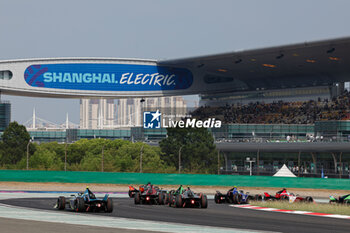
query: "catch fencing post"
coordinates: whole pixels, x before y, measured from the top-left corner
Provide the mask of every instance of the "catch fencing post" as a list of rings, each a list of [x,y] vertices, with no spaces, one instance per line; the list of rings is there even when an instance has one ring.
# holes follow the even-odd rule
[[[179,156],[178,154],[179,159],[178,157],[179,161],[179,163],[178,161],[179,165],[179,175],[181,172],[181,150],[183,147],[183,145],[182,145],[179,150]]]
[[[142,161],[143,151],[144,145],[142,145],[140,152],[140,173],[142,173]]]
[[[26,164],[26,170],[29,170],[29,146],[32,141],[32,140],[31,138],[28,142],[27,147],[27,156],[26,161],[27,159]]]

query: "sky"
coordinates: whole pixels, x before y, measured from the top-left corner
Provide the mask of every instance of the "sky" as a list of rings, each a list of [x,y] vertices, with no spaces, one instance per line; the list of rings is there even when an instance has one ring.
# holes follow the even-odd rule
[[[218,1],[206,0],[122,0],[62,0],[58,1],[36,0],[27,1],[21,0],[0,0],[0,60],[61,57],[99,57],[161,59],[179,58],[227,52],[324,39],[350,36],[350,1],[346,0],[263,0],[222,0]],[[34,106],[37,116],[55,123],[64,123],[67,111],[72,122],[79,123],[79,99],[36,98],[2,95],[0,99],[10,101],[12,105],[12,119],[22,123],[31,118]],[[195,97],[187,97],[190,101]]]

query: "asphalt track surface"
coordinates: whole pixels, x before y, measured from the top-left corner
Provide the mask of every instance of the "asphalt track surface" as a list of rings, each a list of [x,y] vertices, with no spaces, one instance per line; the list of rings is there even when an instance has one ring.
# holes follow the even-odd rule
[[[349,232],[350,226],[350,221],[345,219],[337,219],[322,217],[298,215],[260,211],[230,207],[228,204],[215,204],[213,200],[209,200],[209,205],[207,209],[191,208],[178,209],[160,205],[135,205],[133,199],[123,198],[114,198],[114,209],[113,213],[85,213],[88,214],[95,214],[103,216],[108,216],[147,220],[171,222],[209,226],[272,231],[281,232],[308,232],[312,233],[317,232]],[[56,201],[54,198],[23,198],[21,199],[15,199],[1,200],[0,203],[17,206],[56,211],[53,207]]]
[[[79,233],[137,233],[140,231],[134,230],[121,229],[111,228],[97,227],[78,225],[57,223],[47,222],[43,222],[24,220],[12,219],[4,218],[0,218],[1,233],[35,233],[42,232],[66,233],[70,232]],[[143,233],[151,233],[153,232],[147,231],[143,231]]]

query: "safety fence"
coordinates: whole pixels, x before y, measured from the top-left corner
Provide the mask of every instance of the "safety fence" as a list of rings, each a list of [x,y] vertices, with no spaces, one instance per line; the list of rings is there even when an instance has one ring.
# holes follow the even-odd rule
[[[101,172],[56,171],[18,170],[0,170],[0,181],[13,182],[46,182],[69,183],[97,183],[120,184],[144,184],[148,182],[159,185],[177,185],[181,184],[186,185],[215,186],[232,186],[234,185],[244,187],[260,187],[291,188],[328,189],[350,190],[350,179],[333,179],[311,178],[296,178],[282,177],[260,176],[228,175],[216,175],[194,174],[168,174],[146,173],[123,173]]]

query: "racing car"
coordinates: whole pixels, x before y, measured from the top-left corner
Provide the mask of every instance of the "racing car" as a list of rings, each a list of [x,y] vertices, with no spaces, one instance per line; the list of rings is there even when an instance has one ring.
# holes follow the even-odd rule
[[[331,203],[346,204],[350,205],[350,194],[346,194],[348,195],[339,196],[338,199],[333,196],[330,196],[330,200],[329,203]]]
[[[284,201],[295,202],[313,202],[313,198],[310,196],[306,196],[305,198],[298,195],[292,194],[294,193],[289,193],[284,187],[283,189],[277,192],[276,192],[275,196],[273,196],[264,191],[264,195],[263,200],[270,201],[280,200]]]
[[[70,209],[75,211],[78,212],[98,212],[102,211],[104,212],[111,213],[113,210],[113,202],[111,198],[110,199],[108,194],[105,194],[104,198],[102,199],[96,198],[96,197],[93,192],[91,192],[88,186],[84,192],[80,192],[77,194],[72,195],[68,198],[61,196],[57,199],[56,205],[54,207],[58,209],[59,210],[63,210],[67,207],[65,206],[68,205]]]
[[[137,204],[154,204],[163,205],[164,203],[164,198],[167,190],[163,190],[158,187],[153,185],[150,182],[146,185],[140,186],[140,190],[133,189],[135,190],[130,190],[130,185],[129,188],[129,192],[134,198],[134,203]]]
[[[216,193],[214,197],[215,203],[219,204],[222,203],[244,204],[250,203],[249,202],[249,200],[255,200],[255,196],[254,198],[251,194],[250,196],[248,191],[245,194],[243,190],[238,190],[238,189],[235,185],[234,187],[229,190],[228,190],[226,194],[222,194],[220,191],[216,191]]]
[[[134,198],[136,192],[139,192],[139,190],[138,190],[134,187],[133,186],[129,186],[129,189],[128,194],[130,198]],[[140,188],[142,187],[141,185]]]
[[[149,181],[148,183],[144,185],[140,185],[138,189],[130,185],[129,187],[128,185],[129,189],[128,194],[130,198],[134,198],[136,193],[139,192],[145,192],[143,191],[149,187],[149,186],[153,186]],[[154,186],[155,189],[160,190],[165,193],[166,193],[166,190],[163,190],[158,187],[159,186]]]
[[[190,207],[206,208],[208,207],[208,203],[207,196],[202,193],[195,193],[188,187],[187,189],[183,189],[181,185],[176,191],[174,190],[168,193],[166,197],[165,203],[166,203],[170,206],[172,206],[178,208],[183,208],[187,207],[192,208]]]

